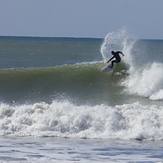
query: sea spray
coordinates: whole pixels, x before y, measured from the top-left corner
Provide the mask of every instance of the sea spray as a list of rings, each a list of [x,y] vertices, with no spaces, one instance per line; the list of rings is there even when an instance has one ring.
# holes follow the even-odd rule
[[[122,86],[125,86],[125,91],[129,93],[130,94],[135,94],[140,96],[149,97],[149,99],[154,100],[159,100],[163,99],[163,85],[163,73],[162,75],[163,69],[163,64],[161,63],[155,62],[155,61],[148,63],[148,58],[146,58],[147,61],[142,64],[139,64],[139,61],[135,58],[137,57],[139,58],[144,57],[139,54],[141,53],[135,53],[135,51],[139,52],[146,49],[139,49],[139,46],[135,46],[135,44],[140,40],[137,40],[133,38],[128,34],[126,30],[118,30],[120,31],[109,33],[107,34],[101,47],[101,52],[104,62],[105,62],[111,57],[110,55],[110,51],[113,50],[121,50],[125,55],[125,57],[122,57],[122,61],[126,63],[125,64],[129,65],[128,74],[129,74],[121,83]]]
[[[130,67],[134,65],[132,65],[133,61],[132,61],[133,59],[132,50],[135,42],[137,41],[131,37],[124,28],[115,32],[108,33],[105,37],[103,42],[101,46],[101,50],[102,57],[105,63],[111,56],[111,51],[118,51],[118,50],[122,51],[125,55],[125,58],[124,56],[123,60],[125,63],[130,65]]]

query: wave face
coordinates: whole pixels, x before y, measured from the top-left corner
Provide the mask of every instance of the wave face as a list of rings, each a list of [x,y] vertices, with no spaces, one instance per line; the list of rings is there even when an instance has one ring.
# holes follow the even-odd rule
[[[24,136],[53,136],[62,137],[95,138],[127,139],[125,140],[134,139],[141,140],[145,139],[150,140],[163,140],[163,107],[161,106],[159,107],[155,105],[142,105],[138,103],[118,105],[113,107],[103,104],[94,106],[82,105],[78,106],[66,101],[58,102],[54,100],[51,104],[43,103],[36,103],[32,105],[28,105],[14,106],[3,104],[0,105],[0,135],[7,136],[5,135]]]
[[[119,93],[122,89],[122,86],[118,86],[119,81],[127,75],[123,72],[120,71],[125,67],[124,63],[117,66],[113,74],[109,74],[101,72],[101,68],[102,64],[100,63],[93,64],[83,63],[85,64],[68,65],[58,66],[50,68],[28,69],[22,69],[0,70],[0,95],[1,101],[8,102],[17,102],[21,103],[28,102],[44,101],[49,102],[55,99],[64,99],[66,98],[74,102],[77,102],[81,104],[84,102],[94,104],[109,103],[111,104],[113,98],[117,95],[117,90]],[[112,92],[109,91],[112,90]]]

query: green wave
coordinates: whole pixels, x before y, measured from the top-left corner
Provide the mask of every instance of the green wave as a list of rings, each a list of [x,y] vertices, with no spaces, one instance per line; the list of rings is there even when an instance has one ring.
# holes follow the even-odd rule
[[[30,101],[30,100],[34,101],[41,100],[48,100],[52,98],[57,98],[60,96],[65,95],[75,99],[77,97],[83,99],[95,97],[106,95],[112,90],[117,89],[118,82],[125,77],[125,73],[121,73],[125,66],[124,64],[120,64],[116,66],[114,72],[110,73],[101,72],[101,68],[104,64],[99,63],[97,64],[85,64],[67,65],[45,68],[31,69],[6,69],[0,70],[0,100],[14,101],[25,100]]]

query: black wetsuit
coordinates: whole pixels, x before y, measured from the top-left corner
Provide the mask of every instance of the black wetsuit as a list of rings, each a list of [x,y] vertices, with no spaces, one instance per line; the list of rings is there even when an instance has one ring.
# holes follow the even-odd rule
[[[121,60],[120,54],[124,55],[123,54],[121,51],[115,51],[117,52],[112,51],[112,53],[113,57],[107,62],[111,61],[112,59],[111,66],[109,67],[113,68],[114,63],[119,63]],[[115,60],[112,60],[113,59],[115,58]]]

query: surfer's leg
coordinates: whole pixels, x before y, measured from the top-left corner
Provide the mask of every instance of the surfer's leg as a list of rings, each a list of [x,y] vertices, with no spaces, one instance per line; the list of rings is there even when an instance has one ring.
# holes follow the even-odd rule
[[[119,63],[121,61],[119,60],[113,60],[111,63],[111,68],[113,68],[114,63]]]
[[[116,60],[114,60],[111,62],[111,66],[109,67],[113,68],[114,64],[115,62],[116,64]]]

